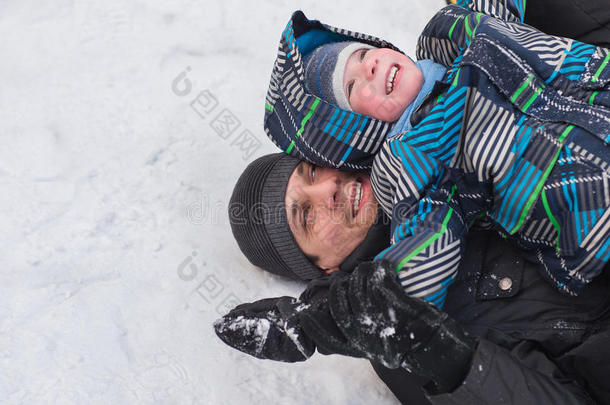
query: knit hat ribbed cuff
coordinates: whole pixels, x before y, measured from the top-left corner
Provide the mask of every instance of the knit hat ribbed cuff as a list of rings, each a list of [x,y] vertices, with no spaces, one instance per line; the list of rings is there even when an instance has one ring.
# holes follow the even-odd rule
[[[353,42],[341,50],[337,56],[337,59],[332,79],[333,92],[337,102],[338,107],[349,111],[353,111],[349,103],[347,95],[343,86],[344,77],[346,64],[348,59],[352,53],[360,49],[371,49],[375,47],[359,42]]]
[[[285,195],[288,181],[292,173],[300,161],[284,154],[285,157],[279,160],[266,180],[263,189],[262,202],[265,206],[277,208],[273,210],[277,215],[275,220],[266,222],[266,229],[273,245],[288,268],[297,274],[299,278],[308,280],[322,276],[321,270],[309,261],[299,247],[289,227],[287,217],[285,203]]]
[[[375,47],[358,41],[341,41],[328,43],[319,46],[304,56],[303,60],[305,79],[305,85],[310,92],[328,103],[333,104],[347,111],[352,111],[349,101],[345,93],[343,85],[346,64],[348,59],[352,53],[360,49],[371,49]]]
[[[308,280],[322,276],[323,272],[308,260],[298,246],[289,228],[285,205],[285,195],[288,179],[301,160],[282,153],[263,156],[251,163],[241,175],[234,189],[229,206],[229,214],[232,231],[240,249],[252,264],[270,272],[295,279]]]

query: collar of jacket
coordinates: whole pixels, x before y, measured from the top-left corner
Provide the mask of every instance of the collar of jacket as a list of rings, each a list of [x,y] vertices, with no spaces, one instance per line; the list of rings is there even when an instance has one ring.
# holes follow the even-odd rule
[[[371,168],[374,156],[384,141],[386,134],[392,129],[392,124],[339,108],[322,100],[306,90],[302,57],[316,47],[322,44],[335,41],[357,41],[377,47],[388,48],[402,52],[390,43],[373,36],[334,27],[324,24],[317,20],[310,20],[300,11],[296,11],[291,17],[281,36],[277,57],[273,69],[265,104],[264,128],[267,134],[278,147],[289,154],[317,165],[353,171],[361,171]]]
[[[434,106],[438,104],[439,100],[439,96],[445,93],[450,86],[450,84],[446,82],[448,77],[448,73],[446,73],[441,81],[437,81],[428,95],[424,99],[420,105],[412,114],[410,119],[412,127],[414,127],[420,123],[430,112]]]

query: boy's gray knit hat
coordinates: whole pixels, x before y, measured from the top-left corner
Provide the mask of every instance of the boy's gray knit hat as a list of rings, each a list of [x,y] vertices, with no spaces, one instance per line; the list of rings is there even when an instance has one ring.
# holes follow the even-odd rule
[[[313,94],[327,102],[335,105],[345,110],[352,111],[343,87],[343,82],[345,67],[347,60],[352,53],[359,49],[369,49],[374,48],[367,44],[355,41],[341,41],[326,44],[319,46],[303,57],[305,76],[305,84],[308,90]]]
[[[229,218],[233,234],[241,250],[252,264],[272,273],[300,280],[310,280],[324,275],[323,271],[310,262],[298,246],[289,228],[285,206],[285,195],[289,177],[301,161],[284,153],[276,153],[261,157],[249,164],[238,180],[229,203]]]

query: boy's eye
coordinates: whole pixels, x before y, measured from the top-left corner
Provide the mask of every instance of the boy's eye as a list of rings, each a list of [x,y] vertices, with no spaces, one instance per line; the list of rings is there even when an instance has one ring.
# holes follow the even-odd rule
[[[363,61],[365,55],[368,50],[369,49],[363,49],[360,54],[360,61]]]
[[[347,98],[349,99],[351,96],[352,89],[354,84],[354,82],[350,82],[348,85],[347,90]]]

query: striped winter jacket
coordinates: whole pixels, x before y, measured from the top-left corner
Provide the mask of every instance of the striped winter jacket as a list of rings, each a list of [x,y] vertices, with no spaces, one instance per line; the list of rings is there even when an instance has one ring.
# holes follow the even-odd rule
[[[601,270],[610,257],[610,194],[609,175],[610,153],[605,143],[610,134],[610,51],[567,39],[547,35],[521,23],[523,4],[512,0],[478,1],[442,9],[428,24],[418,42],[417,59],[431,59],[449,68],[446,74],[411,117],[413,129],[385,141],[390,124],[340,109],[306,92],[300,57],[321,42],[313,43],[307,32],[317,29],[327,35],[326,41],[345,36],[378,46],[393,47],[389,43],[370,36],[338,29],[307,20],[300,11],[294,14],[283,34],[266,101],[265,129],[273,141],[286,152],[320,165],[362,171],[372,164],[371,181],[379,203],[392,219],[392,246],[376,256],[393,262],[404,289],[441,307],[448,287],[454,278],[464,246],[464,234],[479,217],[526,250],[532,259],[539,261],[544,275],[562,291],[574,295]]]

